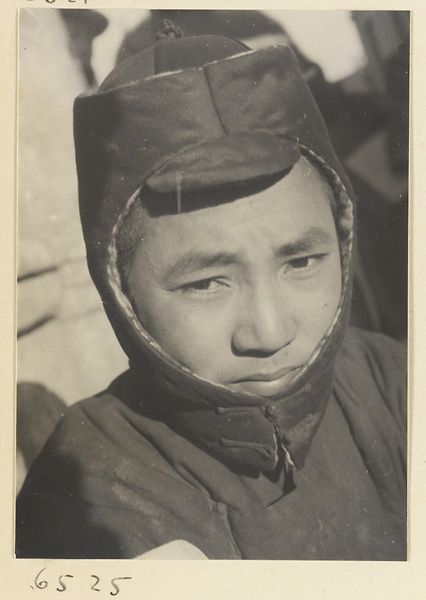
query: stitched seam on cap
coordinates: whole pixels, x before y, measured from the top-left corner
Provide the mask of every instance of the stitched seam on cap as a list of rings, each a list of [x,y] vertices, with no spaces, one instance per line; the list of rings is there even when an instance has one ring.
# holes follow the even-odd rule
[[[246,56],[257,53],[261,54],[261,53],[265,54],[272,50],[281,49],[288,51],[292,49],[287,45],[281,44],[266,48],[254,49],[246,52],[242,52],[231,56],[207,63],[201,67],[195,67],[183,69],[175,71],[169,71],[152,75],[142,79],[137,79],[128,83],[127,84],[104,91],[92,92],[78,95],[78,98],[82,97],[84,98],[90,96],[100,96],[127,89],[139,84],[153,80],[156,80],[161,78],[186,72],[204,70],[206,67]]]
[[[213,89],[211,85],[210,78],[207,71],[206,66],[211,66],[209,65],[205,65],[203,69],[206,82],[210,93],[210,97],[214,108],[218,119],[221,125],[223,130],[227,136],[229,136],[229,132],[225,127],[218,109],[215,96],[213,93]]]

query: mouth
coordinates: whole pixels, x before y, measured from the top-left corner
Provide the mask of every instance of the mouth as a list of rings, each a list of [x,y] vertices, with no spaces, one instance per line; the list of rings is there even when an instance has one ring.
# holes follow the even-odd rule
[[[285,390],[294,379],[299,371],[300,367],[292,367],[273,372],[261,372],[248,375],[232,383],[232,388],[237,391],[242,391],[248,393],[265,397],[270,397]]]

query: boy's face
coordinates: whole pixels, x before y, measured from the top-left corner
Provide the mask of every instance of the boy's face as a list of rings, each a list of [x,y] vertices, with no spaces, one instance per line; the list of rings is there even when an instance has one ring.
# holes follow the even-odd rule
[[[130,270],[130,285],[136,312],[144,327],[166,352],[201,377],[234,390],[269,397],[283,391],[308,359],[333,320],[341,295],[341,271],[338,241],[330,205],[331,193],[314,168],[302,157],[287,176],[272,187],[252,196],[190,212],[149,218]]]

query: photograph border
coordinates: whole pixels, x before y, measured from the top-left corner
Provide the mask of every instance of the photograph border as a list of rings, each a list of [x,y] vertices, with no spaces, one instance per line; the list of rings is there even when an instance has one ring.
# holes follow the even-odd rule
[[[110,597],[115,590],[111,581],[124,578],[118,597],[156,600],[164,597],[207,600],[244,598],[248,600],[281,595],[287,598],[339,598],[351,600],[357,598],[423,598],[426,592],[426,575],[424,567],[426,559],[426,519],[423,508],[426,502],[426,438],[424,431],[426,420],[426,407],[421,394],[425,354],[424,345],[426,320],[423,284],[425,268],[424,232],[426,228],[426,209],[422,200],[426,186],[426,170],[423,165],[425,151],[422,136],[425,114],[423,100],[426,96],[426,79],[422,73],[426,64],[424,37],[426,33],[426,9],[418,0],[403,8],[398,2],[377,3],[357,2],[356,10],[412,10],[411,61],[410,202],[409,356],[409,553],[407,563],[383,562],[240,561],[179,562],[175,561],[37,560],[15,559],[13,555],[14,541],[15,413],[16,349],[16,256],[17,106],[17,9],[22,8],[89,8],[160,8],[171,8],[169,4],[157,2],[151,6],[140,6],[140,2],[74,1],[57,0],[50,4],[45,0],[0,1],[2,31],[1,47],[3,92],[0,96],[0,106],[2,117],[0,142],[2,195],[1,211],[3,263],[1,267],[3,334],[2,338],[0,368],[3,397],[3,433],[1,453],[3,484],[0,493],[4,535],[0,545],[0,561],[5,597],[22,600],[33,598],[35,594],[48,599],[60,596],[61,578],[72,576],[72,586],[67,587],[65,598],[89,598],[93,596],[92,584],[100,588],[97,598]],[[220,5],[179,3],[179,8],[260,9],[254,2],[245,3],[234,0]],[[324,4],[301,1],[298,9],[325,9]],[[351,9],[352,2],[330,3],[326,8]],[[264,7],[270,9],[288,8],[281,4],[264,2]],[[47,581],[46,587],[38,588],[36,578],[43,568],[40,581]],[[96,585],[94,576],[101,580]]]

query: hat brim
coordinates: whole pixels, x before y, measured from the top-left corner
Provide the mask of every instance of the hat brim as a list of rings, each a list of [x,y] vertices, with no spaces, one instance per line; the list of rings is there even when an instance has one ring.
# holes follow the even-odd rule
[[[185,192],[200,190],[218,186],[242,182],[288,170],[298,161],[301,155],[299,146],[296,141],[264,133],[243,133],[216,139],[192,148],[175,156],[164,164],[148,178],[146,183],[151,190],[160,193],[175,193],[179,190]]]

